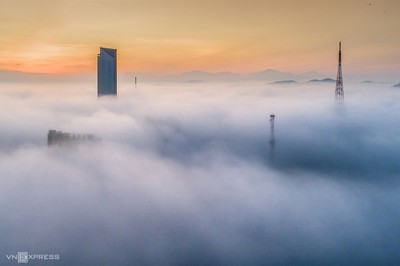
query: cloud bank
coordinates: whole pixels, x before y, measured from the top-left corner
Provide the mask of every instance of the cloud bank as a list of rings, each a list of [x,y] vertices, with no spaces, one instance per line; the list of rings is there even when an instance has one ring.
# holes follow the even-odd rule
[[[4,255],[19,252],[61,254],[55,265],[117,265],[276,264],[280,265],[321,264],[396,264],[400,262],[399,249],[400,240],[398,210],[400,203],[399,168],[397,152],[400,147],[400,127],[397,122],[399,91],[374,84],[347,85],[345,104],[338,106],[334,101],[330,84],[276,85],[245,82],[232,84],[142,84],[136,89],[127,84],[121,88],[118,98],[96,98],[87,84],[59,85],[6,85],[1,87],[0,197],[2,218],[0,225],[2,265],[15,264]],[[93,133],[102,139],[100,143],[68,147],[47,148],[46,135],[49,128],[78,133]],[[275,148],[271,152],[269,144],[269,113],[275,113]]]

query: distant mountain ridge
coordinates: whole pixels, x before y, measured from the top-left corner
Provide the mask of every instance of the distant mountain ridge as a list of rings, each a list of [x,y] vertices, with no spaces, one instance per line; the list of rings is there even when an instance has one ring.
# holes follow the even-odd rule
[[[308,82],[313,83],[317,82],[328,83],[332,83],[336,82],[336,80],[331,78],[325,78],[323,79],[313,79],[308,81]]]
[[[298,82],[294,80],[281,80],[277,81],[271,82],[271,84],[293,84]]]
[[[281,81],[284,83],[290,83],[287,81],[298,82],[295,80],[300,80],[305,81],[312,78],[323,78],[324,75],[315,71],[296,74],[289,72],[284,72],[276,70],[271,69],[268,69],[261,71],[242,74],[243,73],[236,73],[227,71],[221,72],[211,72],[196,70],[182,73],[177,75],[171,76],[167,79],[174,81],[178,81],[187,82],[191,80],[201,81],[205,82],[206,81],[251,81],[251,80],[258,81],[267,81],[272,82]]]
[[[174,75],[162,75],[126,72],[119,72],[118,76],[118,80],[124,82],[130,82],[137,76],[139,82],[153,81],[166,82],[180,82],[191,83],[210,82],[249,81],[263,81],[270,82],[281,81],[286,84],[288,80],[297,81],[306,81],[310,79],[323,78],[323,74],[314,71],[310,72],[298,73],[284,72],[267,68],[266,70],[248,73],[236,73],[228,71],[218,72],[210,72],[198,70],[189,71]],[[96,72],[81,74],[49,74],[29,73],[14,71],[0,70],[0,83],[9,82],[38,82],[47,81],[51,82],[66,81],[91,81],[96,80]]]

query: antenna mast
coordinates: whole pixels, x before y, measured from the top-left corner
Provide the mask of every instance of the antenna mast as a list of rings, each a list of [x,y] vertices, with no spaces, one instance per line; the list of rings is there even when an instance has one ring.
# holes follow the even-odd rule
[[[275,142],[274,125],[275,114],[270,114],[270,138],[269,142],[270,158],[272,161],[274,158]]]
[[[342,71],[342,61],[341,46],[341,42],[339,42],[339,54],[338,65],[338,69],[336,83],[335,96],[337,100],[342,101],[344,98],[343,82]]]

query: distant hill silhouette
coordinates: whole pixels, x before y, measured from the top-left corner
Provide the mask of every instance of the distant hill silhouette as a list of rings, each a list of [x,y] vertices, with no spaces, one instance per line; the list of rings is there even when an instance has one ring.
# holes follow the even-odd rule
[[[297,81],[293,80],[278,80],[280,81],[275,81],[270,84],[290,84],[297,83]]]
[[[197,70],[193,70],[195,71],[184,72],[178,75],[170,77],[173,80],[184,82],[193,81],[227,81],[238,78],[237,77],[237,75],[231,72],[225,71],[227,72],[214,72],[216,73]]]
[[[323,77],[323,75],[317,72],[308,72],[297,74],[270,69],[266,69],[266,70],[244,74],[231,72],[210,72],[197,70],[183,73],[173,76],[169,77],[169,80],[175,81],[186,82],[193,80],[200,80],[205,82],[210,81],[241,81],[245,80],[264,81],[270,81],[272,82],[276,81],[284,83],[296,82],[296,80],[306,80],[317,77],[318,78]]]
[[[227,71],[221,72],[211,72],[196,70],[173,75],[161,75],[136,72],[135,73],[131,72],[119,73],[119,80],[125,82],[133,82],[134,78],[138,77],[138,83],[145,82],[173,82],[186,83],[209,82],[253,81],[264,81],[271,82],[278,81],[277,84],[282,83],[291,83],[290,81],[304,82],[313,78],[322,78],[325,76],[315,71],[310,72],[298,73],[284,72],[271,69],[267,69],[262,71],[247,73],[236,73]],[[11,82],[38,82],[47,81],[51,82],[70,81],[74,81],[78,82],[83,81],[92,81],[96,73],[76,74],[41,74],[27,73],[15,71],[0,70],[0,83]]]
[[[308,81],[308,82],[313,83],[321,82],[324,83],[332,83],[336,82],[336,80],[331,78],[325,78],[323,79],[313,79]]]
[[[248,78],[254,80],[281,80],[292,79],[296,78],[296,75],[292,73],[288,72],[283,72],[275,70],[269,69],[266,70],[252,73],[248,74]]]
[[[393,85],[393,87],[397,87],[400,88],[400,83]]]

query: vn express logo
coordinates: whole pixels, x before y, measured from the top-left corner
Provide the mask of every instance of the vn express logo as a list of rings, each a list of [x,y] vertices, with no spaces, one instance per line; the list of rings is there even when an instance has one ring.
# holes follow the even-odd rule
[[[28,263],[30,259],[31,260],[41,260],[45,261],[47,260],[52,261],[61,259],[59,254],[30,254],[27,252],[18,252],[17,255],[6,255],[7,259],[10,260],[17,260],[18,263]]]

